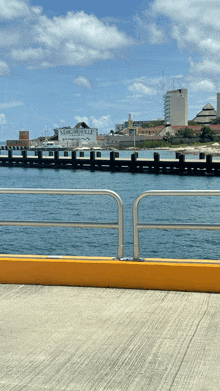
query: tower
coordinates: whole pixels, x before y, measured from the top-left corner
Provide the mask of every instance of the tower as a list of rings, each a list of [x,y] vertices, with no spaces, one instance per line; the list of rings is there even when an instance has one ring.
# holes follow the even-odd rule
[[[176,89],[178,90],[167,91],[167,92],[164,96],[164,120],[165,124],[168,120],[172,125],[180,125],[187,126],[188,124],[188,90],[186,89]]]
[[[220,117],[220,93],[217,93],[217,117]]]
[[[127,127],[132,128],[133,126],[133,116],[130,112],[129,116],[128,121],[129,126]]]

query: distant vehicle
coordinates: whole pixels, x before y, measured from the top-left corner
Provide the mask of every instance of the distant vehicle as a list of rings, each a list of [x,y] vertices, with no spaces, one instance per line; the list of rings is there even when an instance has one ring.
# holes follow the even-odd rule
[[[77,147],[76,150],[81,151],[87,150],[91,150],[91,148],[85,146],[83,147]]]
[[[63,148],[59,145],[55,144],[51,141],[46,141],[48,142],[44,142],[43,144],[36,147],[34,148],[41,149],[54,149]]]

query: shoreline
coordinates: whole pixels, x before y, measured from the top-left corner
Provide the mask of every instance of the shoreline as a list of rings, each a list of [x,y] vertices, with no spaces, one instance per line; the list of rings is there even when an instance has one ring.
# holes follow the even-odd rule
[[[181,152],[182,154],[195,155],[199,155],[199,153],[203,153],[206,155],[220,156],[220,144],[216,142],[215,143],[206,145],[207,144],[205,144],[201,146],[194,146],[174,147],[166,147],[148,148],[151,150],[166,150],[176,152]]]

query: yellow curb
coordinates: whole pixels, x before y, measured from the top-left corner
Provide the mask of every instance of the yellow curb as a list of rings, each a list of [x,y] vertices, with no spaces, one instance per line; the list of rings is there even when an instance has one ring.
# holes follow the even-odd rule
[[[0,283],[54,285],[102,287],[146,289],[187,291],[204,292],[220,292],[220,260],[188,260],[166,259],[147,259],[143,262],[123,261],[116,260],[112,257],[80,257],[20,255],[0,255]]]

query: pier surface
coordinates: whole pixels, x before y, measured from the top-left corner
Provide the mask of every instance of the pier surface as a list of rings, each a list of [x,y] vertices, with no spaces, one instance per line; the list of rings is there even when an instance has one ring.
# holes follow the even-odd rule
[[[0,324],[1,328],[0,351],[0,387],[2,391],[39,391],[43,390],[52,391],[146,391],[202,391],[219,390],[220,378],[220,294],[162,291],[81,287],[0,284]]]
[[[166,174],[189,175],[205,175],[220,176],[220,160],[214,162],[211,155],[198,159],[186,159],[184,155],[178,154],[178,158],[174,159],[166,159],[160,160],[160,156],[158,153],[154,153],[154,158],[150,159],[144,159],[138,158],[138,153],[133,153],[130,159],[123,158],[119,158],[119,153],[112,151],[109,158],[101,158],[101,152],[95,154],[95,151],[91,151],[89,157],[84,157],[84,152],[80,154],[83,156],[77,156],[77,151],[65,152],[65,156],[60,156],[58,151],[50,152],[49,156],[43,156],[43,151],[38,151],[36,156],[29,156],[27,150],[21,151],[23,156],[13,155],[13,150],[8,150],[8,155],[0,155],[0,166],[19,167],[47,168],[72,169],[77,170],[77,169],[119,172],[128,172]]]

